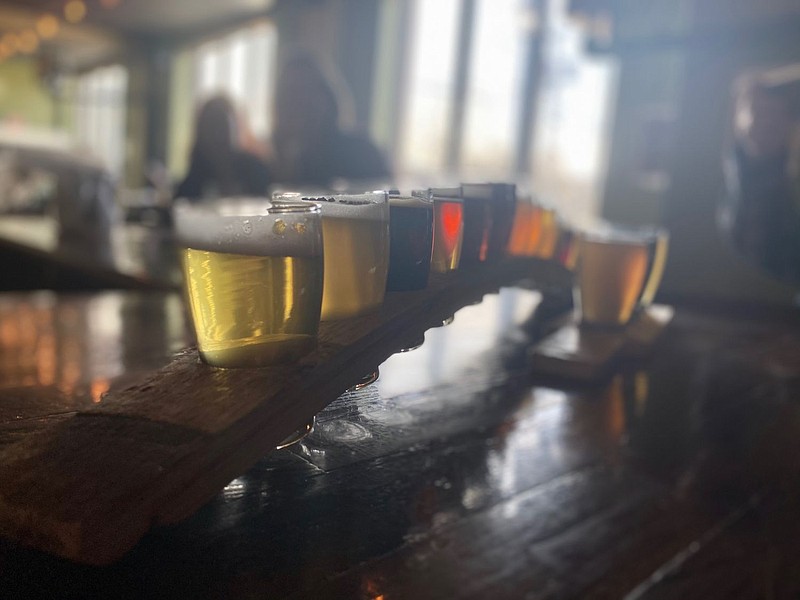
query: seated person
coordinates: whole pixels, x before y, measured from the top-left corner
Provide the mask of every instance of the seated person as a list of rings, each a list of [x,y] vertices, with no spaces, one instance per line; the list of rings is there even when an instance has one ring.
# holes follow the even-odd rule
[[[273,142],[273,172],[276,182],[329,187],[334,180],[367,181],[390,179],[390,171],[378,148],[365,137],[343,131],[339,124],[340,117],[339,106],[334,88],[315,61],[304,55],[297,55],[287,61],[283,66],[276,89],[276,97]]]
[[[756,81],[750,83],[740,96],[738,109],[741,113],[732,158],[728,163],[727,176],[729,202],[724,215],[737,248],[772,274],[791,281],[800,282],[800,186],[797,169],[797,153],[793,146],[793,136],[798,131],[797,110],[795,103],[797,84],[771,85]]]
[[[197,116],[194,143],[191,154],[189,170],[185,178],[178,186],[175,192],[175,198],[185,198],[195,200],[241,195],[265,196],[270,180],[268,167],[258,156],[244,149],[240,136],[240,130],[235,109],[230,100],[223,96],[215,96],[205,102],[200,109]]]

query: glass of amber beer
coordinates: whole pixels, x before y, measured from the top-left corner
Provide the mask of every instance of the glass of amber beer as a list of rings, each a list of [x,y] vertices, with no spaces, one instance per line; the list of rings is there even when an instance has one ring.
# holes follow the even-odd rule
[[[648,232],[649,244],[648,267],[644,287],[639,302],[639,308],[645,308],[651,305],[659,288],[667,260],[669,241],[669,233],[665,229],[657,228]]]
[[[227,200],[210,206],[198,207],[187,205],[175,207],[176,234],[180,245],[186,293],[196,333],[200,355],[209,364],[219,367],[258,367],[293,361],[316,348],[323,286],[323,247],[320,209],[316,204],[296,202],[278,205],[262,200]]]
[[[388,193],[381,191],[362,194],[335,195],[309,198],[304,196],[303,200],[318,203],[321,208],[324,249],[324,280],[321,315],[322,320],[331,320],[355,316],[369,311],[381,305],[384,298],[388,273],[390,240]],[[276,196],[276,203],[297,198],[295,194]]]
[[[582,233],[578,240],[578,261],[577,294],[583,325],[622,326],[628,323],[641,297],[648,271],[650,251],[650,239],[645,235],[620,231],[606,231],[594,233]]]

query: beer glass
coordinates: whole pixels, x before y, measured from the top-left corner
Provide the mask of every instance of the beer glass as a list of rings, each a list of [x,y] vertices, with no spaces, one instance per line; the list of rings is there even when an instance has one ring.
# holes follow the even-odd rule
[[[533,250],[533,256],[547,260],[552,259],[555,253],[560,233],[560,229],[558,219],[558,215],[554,209],[545,208],[541,209],[540,218],[540,233],[535,247]]]
[[[668,256],[669,234],[666,230],[658,228],[648,233],[649,241],[648,266],[643,290],[639,302],[639,308],[646,308],[651,305],[659,288]]]
[[[499,260],[505,256],[506,251],[513,224],[516,202],[516,188],[515,184],[499,183],[484,183],[480,184],[461,184],[462,195],[466,203],[475,200],[481,200],[487,203],[490,214],[490,222],[488,227],[485,260],[493,262]]]
[[[538,245],[541,232],[541,221],[542,209],[529,198],[519,198],[516,206],[512,229],[507,249],[508,255],[521,257],[534,256]]]
[[[295,202],[278,205],[263,200],[241,201],[228,200],[207,207],[177,206],[175,212],[176,235],[180,245],[186,295],[190,307],[200,354],[205,362],[217,367],[257,367],[294,361],[316,348],[323,284],[323,251],[320,209],[316,204]]]
[[[486,260],[489,246],[489,237],[492,225],[492,216],[488,200],[482,197],[475,197],[469,198],[463,197],[462,188],[431,188],[430,192],[435,197],[457,199],[462,199],[463,205],[463,229],[460,265],[469,266],[478,264]]]
[[[452,198],[433,195],[432,190],[414,190],[411,195],[421,198],[428,198],[433,201],[434,219],[434,226],[433,245],[431,261],[431,270],[438,273],[446,273],[458,269],[460,261],[463,241],[463,200],[459,198]]]
[[[579,261],[577,282],[578,286],[578,298],[583,324],[609,326],[622,326],[628,323],[641,297],[647,274],[650,251],[650,241],[647,236],[630,232],[614,231],[580,234],[578,243]]]
[[[387,287],[387,291],[402,291],[423,289],[427,286],[430,270],[433,240],[433,201],[424,198],[393,195],[389,199],[390,213],[390,254]]]
[[[389,222],[390,215],[387,192],[380,191],[353,195],[337,195],[303,199],[319,203],[321,208],[324,250],[324,279],[321,320],[332,320],[359,315],[381,305],[385,294],[388,270],[390,241]],[[292,194],[277,197],[276,202],[298,197]]]

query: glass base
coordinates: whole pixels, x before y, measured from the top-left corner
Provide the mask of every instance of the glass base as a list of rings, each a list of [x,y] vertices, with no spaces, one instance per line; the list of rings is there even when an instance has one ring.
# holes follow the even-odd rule
[[[348,392],[356,391],[360,390],[370,385],[378,380],[380,374],[378,367],[372,372],[367,374],[358,382],[347,390]]]
[[[404,347],[398,350],[399,353],[404,353],[409,352],[415,350],[419,348],[424,344],[425,340],[424,335],[419,338],[411,342],[409,346]]]
[[[275,447],[279,450],[293,445],[303,440],[313,431],[316,421],[316,417],[312,417],[310,421],[286,438]]]

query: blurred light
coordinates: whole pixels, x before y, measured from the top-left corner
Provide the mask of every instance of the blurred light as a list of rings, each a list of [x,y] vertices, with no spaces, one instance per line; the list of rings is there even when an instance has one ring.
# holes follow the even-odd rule
[[[33,53],[39,48],[39,38],[35,31],[31,29],[27,29],[19,33],[18,38],[18,48],[20,52],[28,54]]]
[[[100,4],[105,8],[109,9],[117,7],[120,4],[121,0],[100,0]]]
[[[50,39],[54,37],[58,34],[60,27],[58,20],[54,15],[48,13],[41,16],[36,23],[36,29],[39,35],[43,39]]]
[[[13,33],[7,33],[1,38],[0,43],[6,50],[7,56],[11,56],[15,54],[19,49],[19,45],[18,36]]]
[[[110,383],[108,379],[103,378],[99,378],[92,381],[90,388],[90,392],[93,403],[100,403],[104,394],[108,391],[110,387]]]
[[[522,30],[534,33],[538,31],[540,23],[538,12],[533,8],[525,8],[520,11],[519,20],[519,24]]]
[[[66,20],[70,23],[78,23],[85,18],[87,10],[85,2],[82,0],[69,0],[64,7],[64,15]]]

